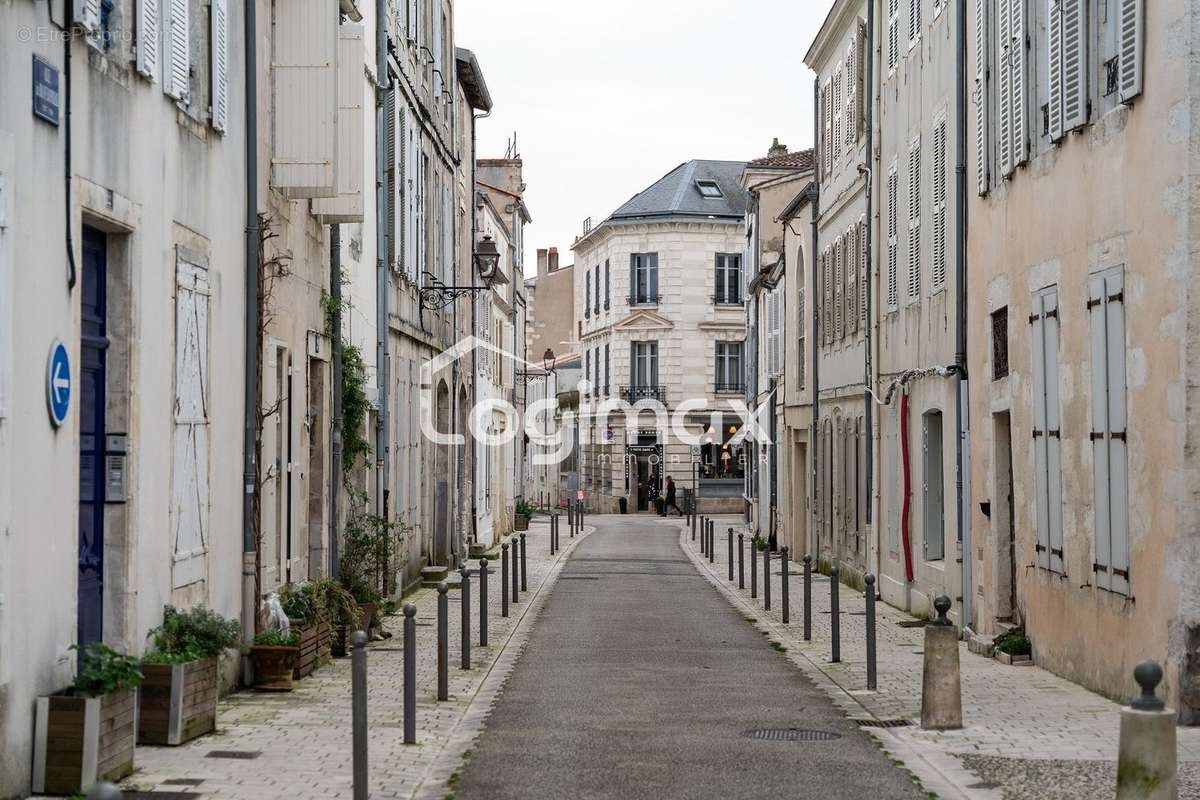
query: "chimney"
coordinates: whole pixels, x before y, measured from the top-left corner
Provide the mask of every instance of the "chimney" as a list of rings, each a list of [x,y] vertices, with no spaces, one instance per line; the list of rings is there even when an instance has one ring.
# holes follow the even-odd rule
[[[537,251],[537,274],[539,278],[547,274],[548,256],[548,250],[540,247]]]
[[[557,247],[550,247],[548,255],[548,272],[556,272],[559,268],[559,252]]]
[[[775,137],[768,151],[768,157],[775,157],[785,155],[788,153],[788,149],[786,145],[781,144],[778,137]]]

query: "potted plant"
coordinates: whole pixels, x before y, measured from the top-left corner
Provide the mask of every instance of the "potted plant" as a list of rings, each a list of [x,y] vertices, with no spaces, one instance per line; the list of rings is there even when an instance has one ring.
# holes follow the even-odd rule
[[[296,633],[273,628],[262,631],[256,636],[250,649],[254,667],[255,689],[262,691],[291,691],[294,671],[299,651],[299,638]]]
[[[621,496],[617,498],[619,507],[619,514],[627,514],[628,508],[628,502],[627,497]]]
[[[1032,665],[1032,644],[1022,628],[1018,628],[1004,632],[993,640],[993,647],[996,659],[1007,665],[1023,666]]]
[[[527,531],[530,520],[535,510],[532,506],[523,499],[518,499],[516,502],[514,516],[514,530],[519,531]]]
[[[282,608],[289,619],[291,628],[299,637],[299,654],[293,678],[299,679],[309,675],[328,658],[331,638],[331,624],[325,604],[325,594],[315,582],[306,582],[294,587],[289,585],[282,588],[279,594]]]
[[[118,781],[132,772],[136,734],[135,689],[142,681],[143,676],[137,659],[121,654],[102,644],[94,643],[78,649],[81,653],[78,675],[72,687],[61,694],[37,698],[35,709],[35,733],[32,790],[35,794],[77,795],[101,781]]]
[[[362,620],[360,607],[354,596],[335,580],[327,578],[316,583],[316,589],[320,595],[331,625],[330,638],[331,656],[336,657],[344,657],[348,651],[347,645],[350,631],[358,628]]]
[[[164,608],[164,623],[151,631],[152,645],[142,662],[144,681],[138,694],[138,742],[143,744],[178,745],[215,730],[219,684],[218,659],[223,650],[239,645],[241,630],[239,624],[203,607],[180,612],[170,605]]]
[[[661,495],[659,495],[654,498],[654,503],[656,511],[660,516],[665,515],[664,507],[665,505],[665,498]]]

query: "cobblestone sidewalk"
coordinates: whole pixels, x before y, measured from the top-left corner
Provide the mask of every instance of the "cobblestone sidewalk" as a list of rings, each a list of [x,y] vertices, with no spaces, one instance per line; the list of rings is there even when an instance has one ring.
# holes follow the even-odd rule
[[[812,640],[804,642],[802,564],[790,564],[790,624],[782,624],[782,568],[776,553],[771,555],[772,611],[763,611],[762,556],[758,554],[759,597],[750,600],[750,564],[745,563],[746,590],[737,590],[736,565],[737,532],[745,530],[740,517],[716,518],[714,560],[710,565],[684,521],[679,542],[695,564],[737,607],[786,652],[850,717],[871,720],[908,720],[909,725],[891,728],[868,727],[888,752],[918,776],[927,789],[941,797],[985,800],[1114,798],[1120,705],[1036,666],[1014,667],[971,653],[960,643],[964,730],[943,732],[923,731],[919,726],[924,631],[919,627],[904,627],[915,619],[883,602],[877,603],[877,691],[866,691],[865,596],[844,584],[839,589],[841,662],[830,663],[830,581],[823,575],[813,576]],[[1200,728],[1179,728],[1180,797],[1200,798]],[[729,581],[727,529],[734,527],[734,581]],[[746,559],[752,553],[746,536]]]
[[[592,532],[589,526],[579,538],[571,539],[565,517],[561,519],[560,553],[549,555],[549,525],[545,518],[536,518],[527,534],[528,590],[505,618],[501,618],[500,565],[489,563],[489,647],[478,647],[478,561],[471,561],[472,670],[461,671],[459,590],[449,592],[450,701],[436,703],[436,589],[421,589],[405,599],[417,606],[417,745],[403,745],[402,617],[394,615],[384,621],[395,638],[370,644],[368,656],[370,797],[375,798],[443,798],[451,791],[448,785],[479,732],[516,659],[551,587],[576,543]],[[219,706],[217,732],[180,747],[137,747],[136,771],[125,783],[126,788],[193,793],[228,800],[263,800],[268,797],[300,800],[351,797],[351,660],[339,659],[298,683],[292,693],[267,694],[244,691],[224,699]]]

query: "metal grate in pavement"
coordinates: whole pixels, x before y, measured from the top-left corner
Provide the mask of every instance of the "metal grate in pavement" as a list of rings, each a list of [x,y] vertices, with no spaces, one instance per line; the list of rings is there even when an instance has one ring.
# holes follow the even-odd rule
[[[600,578],[593,576],[564,575],[560,575],[559,580],[573,580],[596,581]]]
[[[222,759],[249,760],[257,759],[261,755],[261,751],[243,751],[221,750],[207,752],[205,758]]]
[[[897,718],[891,719],[872,719],[860,718],[851,720],[861,727],[886,728],[894,728],[912,726],[912,721],[908,719]]]
[[[770,741],[808,742],[825,741],[831,741],[841,738],[839,734],[822,730],[791,728],[783,728],[781,729],[757,729],[748,731],[746,735],[752,739]]]

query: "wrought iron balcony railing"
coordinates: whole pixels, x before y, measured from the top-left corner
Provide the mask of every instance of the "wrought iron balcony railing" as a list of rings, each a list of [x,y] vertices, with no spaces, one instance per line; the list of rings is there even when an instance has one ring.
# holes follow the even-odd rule
[[[742,395],[745,393],[745,386],[744,382],[739,381],[737,382],[716,382],[715,387],[715,394]]]
[[[666,387],[661,385],[638,386],[622,385],[620,388],[622,399],[632,404],[644,399],[656,400],[665,404],[666,400]]]
[[[736,295],[716,294],[710,296],[712,303],[717,306],[738,306],[742,305],[742,301],[741,297]]]
[[[657,304],[659,299],[657,295],[643,294],[629,295],[627,298],[628,305],[632,306],[641,305],[653,305]]]

